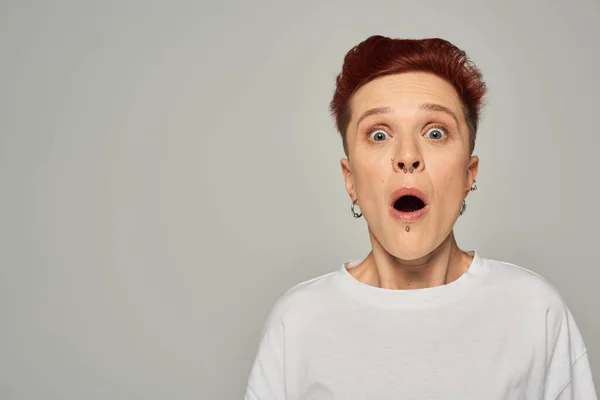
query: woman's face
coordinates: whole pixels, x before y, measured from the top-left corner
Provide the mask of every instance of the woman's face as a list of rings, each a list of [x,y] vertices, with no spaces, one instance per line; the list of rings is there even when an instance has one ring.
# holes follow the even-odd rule
[[[460,100],[453,86],[437,76],[421,72],[411,72],[380,77],[361,87],[350,100],[351,119],[347,129],[348,158],[341,161],[347,190],[352,199],[356,199],[369,227],[370,235],[392,256],[405,260],[413,260],[427,255],[436,249],[449,235],[458,216],[463,200],[468,194],[478,170],[478,157],[470,156],[468,131]],[[405,198],[398,202],[394,201],[400,188],[418,189],[424,196],[425,207],[415,213],[413,209],[423,206],[413,199]]]

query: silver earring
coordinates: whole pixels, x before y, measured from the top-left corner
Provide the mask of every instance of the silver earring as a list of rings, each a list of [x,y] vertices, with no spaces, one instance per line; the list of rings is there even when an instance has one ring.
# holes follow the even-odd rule
[[[460,210],[460,215],[462,216],[466,210],[467,206],[466,202],[464,199]]]
[[[358,213],[355,210],[356,201],[357,200],[353,201],[351,208],[352,213],[354,218],[360,218],[362,216],[362,212]]]
[[[477,190],[477,185],[475,179],[470,190],[473,191]]]

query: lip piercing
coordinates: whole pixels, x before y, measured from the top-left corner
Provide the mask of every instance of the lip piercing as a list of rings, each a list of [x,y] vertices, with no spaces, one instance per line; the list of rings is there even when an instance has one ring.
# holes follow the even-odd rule
[[[410,230],[410,226],[406,226],[405,230],[407,231],[405,232],[409,232]]]

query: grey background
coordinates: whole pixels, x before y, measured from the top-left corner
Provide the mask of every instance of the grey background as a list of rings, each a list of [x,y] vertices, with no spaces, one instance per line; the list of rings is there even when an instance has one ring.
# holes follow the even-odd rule
[[[195,2],[103,1],[1,1],[0,7],[0,399],[241,399],[265,315],[281,293],[298,282],[337,269],[345,259],[364,257],[369,248],[365,221],[352,219],[339,165],[342,149],[327,108],[345,51],[373,33],[399,37],[444,37],[465,50],[483,71],[490,90],[475,150],[481,159],[478,191],[469,196],[467,211],[455,228],[460,247],[477,250],[485,257],[517,263],[546,277],[563,295],[574,314],[588,346],[597,387],[600,383],[600,350],[598,232],[600,221],[598,179],[600,64],[600,6],[597,0],[557,1],[311,1]]]

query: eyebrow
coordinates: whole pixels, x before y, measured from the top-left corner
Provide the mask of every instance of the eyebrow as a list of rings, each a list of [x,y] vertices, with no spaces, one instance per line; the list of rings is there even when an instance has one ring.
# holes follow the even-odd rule
[[[358,120],[356,125],[357,129],[361,121],[370,116],[375,115],[391,113],[395,112],[392,108],[388,107],[378,107],[376,108],[370,109],[365,112],[361,116]]]
[[[423,103],[425,104],[421,104],[419,108],[422,110],[434,112],[442,112],[447,114],[453,118],[457,126],[459,125],[458,119],[455,113],[450,109],[444,106],[437,104],[427,103]]]
[[[438,104],[430,103],[424,103],[419,106],[419,109],[426,111],[435,112],[442,112],[447,114],[453,118],[457,125],[459,125],[458,119],[455,113],[450,109],[444,106]],[[357,129],[361,121],[370,116],[375,115],[392,113],[395,111],[389,107],[378,107],[376,108],[370,109],[365,112],[361,116],[358,120],[356,125]]]

